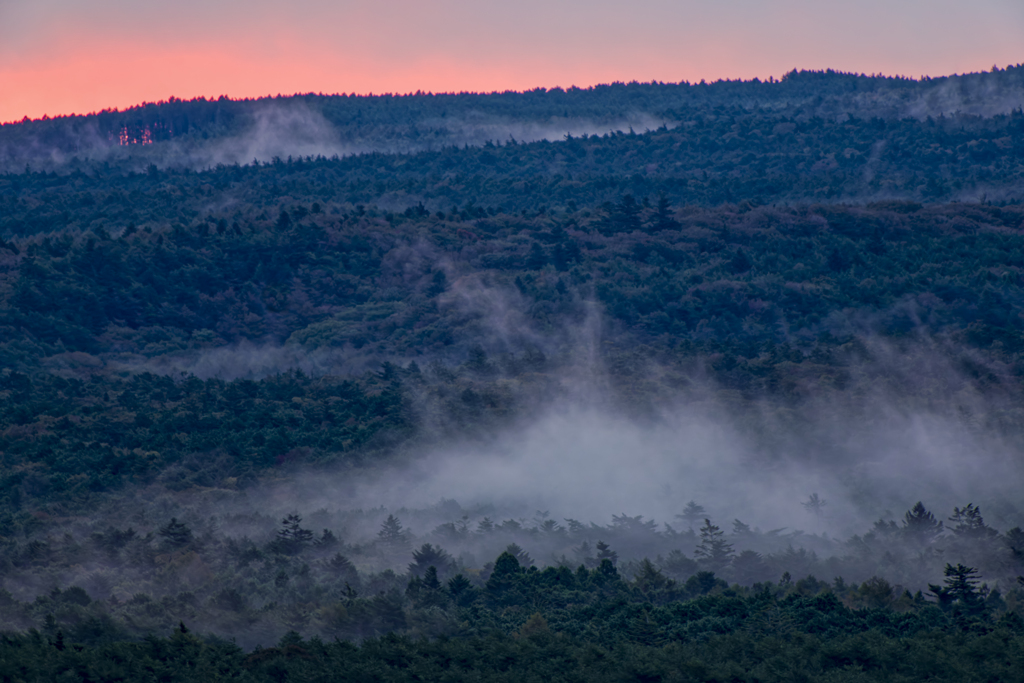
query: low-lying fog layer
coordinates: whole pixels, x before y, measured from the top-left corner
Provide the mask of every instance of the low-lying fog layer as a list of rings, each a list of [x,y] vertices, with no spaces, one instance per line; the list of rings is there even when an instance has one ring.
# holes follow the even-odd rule
[[[20,616],[0,617],[0,626],[26,628],[34,623],[25,615],[46,610],[55,588],[78,586],[140,632],[163,628],[186,616],[190,626],[236,637],[249,644],[272,642],[290,627],[331,634],[327,628],[293,619],[295,610],[309,616],[341,601],[401,598],[410,580],[435,565],[443,582],[460,573],[482,589],[499,554],[508,549],[527,565],[595,568],[607,558],[627,582],[644,571],[644,557],[666,577],[683,583],[702,570],[742,586],[814,576],[829,583],[840,576],[850,585],[880,576],[894,596],[942,582],[945,562],[976,567],[989,586],[1012,590],[1024,566],[1014,552],[1024,541],[1019,491],[1023,466],[1013,436],[988,433],[971,424],[999,401],[981,396],[959,402],[974,418],[956,419],[919,401],[900,401],[855,379],[851,387],[793,415],[772,403],[740,402],[726,408],[714,387],[684,389],[652,415],[638,417],[607,402],[601,373],[591,365],[589,376],[567,371],[561,381],[574,387],[516,422],[482,436],[414,444],[386,462],[280,471],[280,478],[245,487],[229,479],[216,486],[177,491],[159,484],[114,494],[95,513],[47,521],[46,531],[9,545],[0,577]],[[939,359],[914,360],[894,352],[875,356],[894,375],[919,373],[923,362],[953,387],[963,380]],[[934,516],[918,509],[916,523],[908,512],[920,500]],[[853,369],[852,375],[878,376],[879,368]]]
[[[897,519],[919,499],[942,519],[957,506],[983,503],[988,524],[1004,530],[1024,523],[1018,492],[1024,473],[1017,437],[979,428],[1011,398],[976,393],[937,344],[923,338],[914,354],[901,353],[882,341],[864,340],[874,359],[851,367],[847,390],[822,394],[822,400],[784,409],[771,402],[741,402],[725,407],[719,390],[695,385],[663,403],[654,415],[631,417],[607,402],[608,383],[597,363],[565,370],[559,382],[569,389],[501,432],[458,442],[408,447],[385,465],[367,463],[339,471],[292,472],[287,479],[242,492],[220,491],[213,506],[198,503],[207,495],[182,497],[180,512],[197,503],[203,515],[262,513],[275,519],[291,512],[327,514],[354,544],[374,539],[383,516],[400,510],[407,531],[426,539],[437,525],[459,522],[465,513],[473,526],[483,519],[532,519],[539,510],[554,520],[574,519],[586,524],[608,524],[614,515],[638,516],[677,528],[688,501],[697,501],[712,521],[726,527],[736,519],[763,530],[782,528],[841,538],[865,532],[878,519]],[[431,510],[444,500],[458,501],[460,513],[451,518],[408,510]],[[894,396],[879,378],[908,386],[917,381],[916,396]],[[342,522],[353,510],[374,510],[363,526]],[[811,512],[805,504],[813,493],[828,503]],[[932,410],[929,395],[938,392],[949,400]]]
[[[334,476],[319,473],[270,488],[269,499],[280,511],[364,508],[426,508],[443,499],[453,499],[470,509],[491,509],[490,517],[532,517],[535,510],[547,510],[552,518],[607,524],[613,515],[630,515],[675,525],[689,500],[699,501],[713,521],[724,525],[736,518],[763,529],[786,527],[843,536],[862,532],[878,519],[898,517],[917,500],[927,500],[930,508],[944,511],[974,501],[986,501],[990,523],[1004,528],[1024,522],[1015,501],[1021,479],[1021,464],[1007,445],[936,416],[875,415],[871,424],[835,424],[832,417],[816,425],[812,441],[793,434],[780,453],[750,440],[727,419],[684,408],[669,410],[657,421],[641,423],[593,409],[569,407],[507,432],[489,443],[457,446],[410,456],[404,464]],[[828,503],[818,514],[810,514],[802,504],[815,492]],[[411,530],[422,535],[441,520],[405,520]]]
[[[320,156],[331,158],[367,153],[414,153],[464,145],[481,146],[487,143],[558,141],[566,136],[603,135],[613,132],[643,132],[663,127],[674,128],[678,122],[638,111],[597,120],[575,116],[530,120],[473,113],[469,116],[413,121],[404,126],[351,131],[333,124],[320,112],[299,100],[255,104],[240,132],[213,138],[185,136],[148,145],[119,145],[94,132],[80,135],[72,151],[50,148],[38,140],[20,141],[17,148],[7,147],[0,139],[0,172],[23,171],[27,162],[36,170],[57,169],[72,161],[119,162],[141,171],[152,164],[158,167],[205,169],[221,165],[268,163],[277,158]]]

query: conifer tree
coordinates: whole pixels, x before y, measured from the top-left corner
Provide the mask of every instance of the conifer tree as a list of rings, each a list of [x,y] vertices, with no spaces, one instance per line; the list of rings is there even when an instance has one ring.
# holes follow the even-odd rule
[[[720,571],[729,564],[734,553],[732,546],[724,538],[724,532],[717,526],[712,524],[706,517],[704,526],[700,530],[700,544],[695,551],[695,555],[699,561],[713,571]]]
[[[382,524],[378,537],[381,543],[386,547],[394,549],[405,546],[407,542],[407,533],[405,532],[399,519],[390,513],[387,518]]]
[[[935,518],[933,514],[924,507],[920,500],[910,510],[905,513],[901,531],[906,539],[919,546],[931,544],[943,531],[943,523]]]
[[[609,545],[603,541],[599,541],[596,546],[597,551],[596,560],[598,564],[603,561],[606,560],[610,561],[613,566],[617,563],[618,555],[616,551],[612,550]]]
[[[679,226],[671,215],[671,206],[665,194],[662,191],[659,195],[657,207],[657,213],[654,228],[657,231],[670,230]]]
[[[418,550],[413,551],[413,562],[408,565],[408,572],[415,576],[424,577],[430,567],[434,568],[435,572],[445,576],[449,575],[455,569],[455,562],[449,553],[439,547],[425,542]]]
[[[682,514],[675,516],[680,519],[681,519],[687,523],[690,531],[693,531],[694,524],[704,517],[706,511],[704,507],[691,500],[684,509]]]
[[[302,517],[296,514],[289,514],[282,521],[282,527],[277,533],[274,545],[274,549],[282,554],[293,555],[300,553],[302,549],[313,542],[314,538],[313,532],[301,527]]]
[[[979,507],[969,503],[964,508],[954,507],[954,513],[948,520],[953,523],[951,530],[956,537],[971,539],[979,539],[991,537],[997,534],[995,530],[985,524]]]

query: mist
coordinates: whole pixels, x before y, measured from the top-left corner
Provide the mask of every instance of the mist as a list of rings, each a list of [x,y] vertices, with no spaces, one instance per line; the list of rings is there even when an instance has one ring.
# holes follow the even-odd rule
[[[272,476],[244,484],[233,478],[183,489],[175,484],[189,468],[222,455],[201,452],[165,469],[155,482],[129,488],[101,502],[88,516],[51,521],[35,542],[55,553],[77,552],[73,565],[7,573],[3,587],[18,600],[30,601],[58,586],[78,586],[130,615],[145,605],[140,593],[164,602],[191,601],[189,626],[234,636],[246,647],[277,640],[289,627],[279,618],[309,581],[366,595],[400,591],[419,570],[414,551],[435,558],[442,580],[461,572],[483,587],[498,554],[509,548],[536,566],[596,567],[600,542],[628,581],[647,557],[668,577],[683,582],[701,566],[694,559],[706,523],[722,529],[737,554],[750,551],[721,575],[741,585],[804,576],[862,582],[876,575],[914,591],[941,580],[943,562],[970,561],[993,586],[1011,585],[1013,578],[992,556],[955,544],[924,556],[888,532],[919,499],[941,520],[970,502],[980,505],[991,528],[1004,532],[1024,523],[1018,485],[1024,472],[1019,456],[1020,430],[990,428],[1012,397],[975,390],[972,378],[959,369],[957,351],[941,339],[922,338],[911,353],[884,339],[863,337],[860,354],[849,359],[850,379],[841,391],[818,388],[814,399],[783,406],[770,400],[730,401],[730,392],[694,370],[686,386],[661,395],[650,410],[641,410],[592,353],[568,353],[573,362],[547,368],[543,382],[498,378],[529,407],[499,426],[456,436],[434,428],[428,386],[413,392],[411,409],[419,415],[422,435],[381,460],[285,464]],[[249,368],[315,363],[298,352],[240,347],[209,351],[192,369],[216,378],[241,372],[241,356],[250,354]],[[273,593],[251,590],[245,609],[256,615],[245,628],[219,606],[230,585],[216,578],[215,567],[230,567],[246,585],[274,585],[275,576],[297,577]],[[289,515],[299,515],[303,527],[324,538],[294,556],[273,555],[282,522]],[[168,555],[158,536],[173,517],[190,527],[195,546]],[[560,338],[600,345],[600,321]],[[400,542],[384,540],[382,526],[391,515],[403,527]],[[642,371],[653,377],[671,370],[652,364]],[[908,389],[906,383],[926,376],[940,376],[939,385],[921,380]],[[825,505],[815,511],[805,505],[813,494]]]
[[[536,510],[549,510],[551,517],[606,525],[613,515],[639,516],[674,525],[688,500],[698,501],[714,521],[725,524],[735,518],[764,529],[784,527],[842,537],[862,532],[880,518],[896,519],[917,500],[927,501],[931,509],[945,510],[983,499],[992,524],[1005,529],[1024,522],[1016,493],[1024,470],[1007,435],[985,432],[936,410],[910,406],[879,389],[852,400],[834,396],[831,410],[803,406],[795,417],[755,405],[732,410],[707,399],[713,392],[698,387],[666,401],[654,416],[639,418],[614,409],[605,400],[552,400],[536,417],[470,443],[450,443],[424,451],[415,448],[397,464],[334,476],[322,470],[276,488],[270,498],[303,510],[359,508],[426,508],[442,500],[455,500],[468,508],[489,508],[511,517],[532,517]],[[801,505],[814,492],[829,501],[821,521],[810,517]],[[411,518],[408,525],[418,534],[430,532]],[[964,409],[964,414],[983,415],[981,405]],[[864,370],[866,375],[879,375],[879,367]]]
[[[28,163],[34,170],[59,170],[70,165],[89,162],[117,164],[139,173],[149,167],[203,170],[220,166],[266,163],[291,157],[342,157],[368,153],[407,154],[439,150],[447,147],[482,146],[488,143],[555,141],[571,136],[590,136],[632,131],[643,132],[661,127],[674,128],[678,122],[643,112],[614,114],[598,120],[568,115],[539,120],[526,120],[474,111],[449,118],[428,118],[402,125],[336,126],[317,109],[296,98],[277,101],[256,102],[243,116],[237,130],[209,138],[192,134],[147,145],[135,144],[122,146],[101,136],[95,126],[86,124],[70,134],[74,138],[60,147],[51,146],[31,136],[14,144],[0,140],[0,172],[21,172]]]
[[[458,334],[488,355],[492,378],[483,384],[472,373],[465,382],[453,380],[470,350],[467,342],[459,342],[442,352],[401,358],[370,346],[304,346],[298,333],[285,344],[249,341],[146,358],[112,354],[97,360],[109,372],[142,372],[223,380],[256,379],[297,370],[316,377],[374,374],[386,362],[404,366],[415,360],[432,379],[425,386],[409,385],[409,401],[422,437],[380,464],[306,470],[299,467],[257,494],[263,511],[280,516],[289,512],[427,509],[445,500],[507,518],[531,518],[537,510],[549,510],[552,517],[606,525],[613,515],[639,516],[673,525],[689,500],[698,501],[718,523],[738,519],[763,529],[785,528],[843,538],[863,531],[879,519],[897,519],[919,499],[938,511],[984,500],[990,522],[1004,530],[1024,523],[1018,483],[1024,479],[1024,464],[1018,456],[1024,437],[1016,425],[1020,399],[1014,387],[1013,369],[930,329],[911,298],[897,303],[890,311],[835,311],[815,329],[793,330],[793,344],[826,333],[850,339],[841,362],[845,375],[828,381],[794,368],[792,380],[801,398],[784,402],[767,395],[742,398],[714,381],[699,362],[683,366],[652,357],[622,377],[611,370],[629,344],[602,315],[599,305],[579,295],[557,324],[539,328],[528,313],[529,300],[475,272],[461,277],[450,267],[454,279],[439,303],[465,321]],[[465,389],[487,393],[489,385],[511,396],[517,416],[460,433],[443,428],[438,406]],[[502,378],[501,359],[538,351],[548,359],[543,370]],[[917,321],[903,343],[877,333],[899,314]],[[813,492],[829,501],[821,517],[810,517],[802,505]],[[426,536],[441,520],[428,516],[428,522],[406,519],[414,533]],[[428,273],[447,265],[440,262],[418,268]],[[369,527],[360,541],[372,540],[377,528]]]

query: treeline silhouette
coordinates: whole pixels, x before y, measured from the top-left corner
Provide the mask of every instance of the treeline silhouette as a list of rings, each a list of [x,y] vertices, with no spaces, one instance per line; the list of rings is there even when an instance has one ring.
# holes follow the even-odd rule
[[[70,159],[72,165],[94,158],[125,159],[103,153],[126,143],[141,157],[169,143],[200,143],[248,134],[260,113],[274,108],[313,113],[334,129],[337,139],[354,150],[411,151],[484,143],[485,139],[471,129],[490,124],[536,123],[556,130],[574,120],[590,122],[594,128],[616,127],[639,114],[655,128],[662,122],[683,122],[706,116],[752,115],[763,123],[785,121],[793,117],[829,119],[841,117],[893,119],[960,114],[991,116],[1017,108],[1024,81],[1021,66],[949,77],[916,79],[825,71],[793,71],[776,80],[721,80],[714,83],[616,83],[586,88],[539,88],[523,92],[432,94],[323,95],[313,94],[246,100],[196,98],[187,102],[177,98],[130,108],[0,125],[0,169],[21,171],[25,164],[62,168]],[[164,163],[174,163],[173,151],[148,155]]]

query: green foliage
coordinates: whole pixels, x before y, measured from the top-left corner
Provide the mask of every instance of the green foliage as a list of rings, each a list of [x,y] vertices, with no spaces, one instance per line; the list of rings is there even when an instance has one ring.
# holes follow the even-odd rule
[[[964,96],[1019,84],[1020,68],[938,82],[794,71],[780,83],[618,84],[598,88],[450,96],[298,98],[349,136],[421,152],[280,160],[192,172],[158,155],[245,130],[256,105],[225,100],[169,103],[0,128],[0,163],[9,164],[13,149],[66,149],[90,125],[102,134],[158,141],[135,157],[112,154],[110,166],[72,161],[57,174],[31,171],[0,176],[0,579],[0,679],[5,680],[658,680],[1012,680],[1022,669],[1024,532],[992,529],[974,504],[955,508],[946,526],[921,504],[846,541],[735,522],[729,537],[694,500],[679,509],[685,531],[621,513],[607,526],[549,519],[496,521],[452,507],[432,531],[415,534],[388,511],[306,515],[317,536],[298,514],[255,512],[211,519],[209,501],[237,501],[294,471],[374,465],[407,449],[492,433],[564,400],[566,369],[606,367],[610,404],[634,416],[655,416],[668,399],[701,402],[747,417],[736,429],[771,456],[809,425],[801,407],[824,406],[856,422],[865,395],[883,395],[1018,443],[1024,421],[1024,314],[1021,114],[911,118],[898,115],[937,87],[955,84]],[[452,145],[451,129],[428,122],[483,114],[550,121],[570,112],[600,122],[641,110],[678,126],[549,142]],[[572,330],[590,329],[602,342],[582,350]],[[803,505],[821,523],[826,503],[815,492]],[[158,498],[137,511],[131,495]]]
[[[896,611],[889,584],[874,579],[856,592],[861,609],[848,608],[829,586],[809,577],[789,587],[763,584],[755,590],[728,589],[709,572],[701,572],[680,588],[646,562],[632,584],[598,570],[551,568],[524,572],[513,555],[505,552],[497,559],[484,602],[466,603],[474,591],[460,574],[442,588],[434,571],[412,579],[405,596],[391,592],[367,599],[347,598],[319,611],[314,618],[326,633],[357,641],[307,639],[295,631],[285,632],[275,646],[244,649],[213,636],[199,637],[179,619],[172,636],[129,640],[111,625],[83,629],[49,616],[44,631],[9,632],[0,637],[0,675],[57,679],[73,670],[83,677],[137,680],[144,672],[174,681],[281,680],[343,675],[347,680],[405,680],[443,675],[499,680],[537,676],[591,680],[662,679],[683,670],[706,679],[724,676],[765,678],[771,672],[822,680],[1011,680],[1024,662],[1024,623],[1017,617],[992,621],[978,608],[970,619],[950,618],[928,603],[909,601]],[[958,604],[979,604],[969,567],[947,567],[947,591]],[[84,610],[90,603],[71,589],[60,596]],[[405,630],[435,638],[412,638],[391,632]]]
[[[157,481],[175,491],[199,486],[231,488],[254,480],[259,473],[297,463],[347,458],[388,443],[387,434],[400,435],[410,428],[400,387],[384,384],[370,375],[363,380],[313,379],[297,371],[266,380],[202,381],[193,377],[177,382],[168,377],[142,373],[127,377],[95,376],[84,380],[40,373],[31,378],[13,371],[0,374],[0,451],[5,454],[0,470],[5,483],[0,492],[0,507],[11,512],[56,502],[84,504],[127,483],[149,483]],[[174,546],[187,544],[185,530],[167,528],[167,542]],[[31,440],[22,437],[28,432],[36,434]]]

